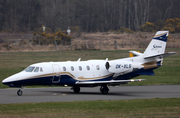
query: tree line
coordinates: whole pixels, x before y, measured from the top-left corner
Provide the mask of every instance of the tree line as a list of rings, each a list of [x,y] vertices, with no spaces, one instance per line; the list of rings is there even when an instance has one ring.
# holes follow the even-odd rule
[[[179,33],[180,31],[180,20],[179,18],[176,18],[172,19],[167,19],[166,21],[160,20],[154,23],[148,22],[147,22],[139,27],[139,30],[145,32],[151,32],[159,30],[169,30],[170,33]]]
[[[47,27],[51,28],[53,32],[59,28],[62,30],[67,30],[68,26],[73,27],[78,26],[82,31],[87,32],[104,31],[115,30],[119,30],[123,27],[134,31],[143,30],[139,27],[148,22],[155,23],[155,22],[166,21],[167,19],[180,18],[180,4],[179,0],[0,0],[0,31],[19,32],[31,32],[34,28],[38,28],[44,25]]]

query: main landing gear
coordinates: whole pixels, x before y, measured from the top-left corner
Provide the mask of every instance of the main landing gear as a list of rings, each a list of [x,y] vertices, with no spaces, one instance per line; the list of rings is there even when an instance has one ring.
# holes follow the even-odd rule
[[[108,94],[109,90],[110,89],[106,86],[108,85],[102,85],[100,88],[100,92],[103,94]],[[80,91],[80,87],[78,86],[74,86],[70,89],[74,91],[74,93],[79,93]]]
[[[24,87],[20,88],[17,92],[17,95],[20,96],[23,94],[23,89],[26,87]]]
[[[73,89],[74,93],[79,93],[80,91],[80,87],[78,86],[74,86],[70,89]]]
[[[101,93],[104,94],[108,94],[109,90],[110,89],[106,86],[108,85],[102,85],[100,88]]]

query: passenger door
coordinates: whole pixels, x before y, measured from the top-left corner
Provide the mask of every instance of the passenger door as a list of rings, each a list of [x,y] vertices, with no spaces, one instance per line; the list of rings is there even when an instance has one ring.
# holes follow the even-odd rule
[[[55,64],[57,65],[52,65],[53,71],[53,77],[52,81],[53,83],[57,83],[60,82],[61,72],[60,74],[60,69],[59,65]]]

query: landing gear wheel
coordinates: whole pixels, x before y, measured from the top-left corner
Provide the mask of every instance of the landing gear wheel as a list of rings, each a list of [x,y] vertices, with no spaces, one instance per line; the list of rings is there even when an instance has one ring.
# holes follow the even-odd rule
[[[80,87],[76,86],[75,86],[71,89],[73,89],[74,93],[79,93],[80,91]]]
[[[108,94],[109,89],[108,88],[105,84],[104,86],[101,86],[100,89],[101,93],[104,94]]]
[[[17,93],[18,96],[20,96],[24,93],[23,92],[22,90],[18,90]]]

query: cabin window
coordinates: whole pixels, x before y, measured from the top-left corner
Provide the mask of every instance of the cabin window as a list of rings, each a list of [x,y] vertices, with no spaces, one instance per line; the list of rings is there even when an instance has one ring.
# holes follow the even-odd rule
[[[31,66],[28,67],[24,70],[27,72],[32,72],[33,71],[35,67]]]
[[[99,65],[96,66],[97,70],[101,69],[100,68]]]
[[[36,67],[34,71],[34,72],[38,72],[39,71],[39,67]]]
[[[42,66],[40,69],[40,72],[43,72]]]
[[[72,66],[71,65],[71,70],[74,71],[74,67]]]
[[[80,66],[79,65],[79,70],[82,71],[82,67]]]
[[[91,67],[87,66],[87,70],[90,70],[90,68]]]
[[[66,67],[63,67],[63,71],[66,71]]]

